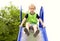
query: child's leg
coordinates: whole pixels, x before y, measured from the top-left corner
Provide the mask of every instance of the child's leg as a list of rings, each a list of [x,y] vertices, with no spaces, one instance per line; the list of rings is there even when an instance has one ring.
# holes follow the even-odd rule
[[[29,36],[29,31],[30,23],[27,22],[26,24],[26,28],[24,29],[25,33]]]
[[[29,32],[30,23],[28,21],[26,24],[26,28]]]
[[[39,34],[38,25],[33,25],[34,31],[34,37],[35,37]]]
[[[34,26],[33,24],[34,34],[37,30],[38,26],[35,24]]]

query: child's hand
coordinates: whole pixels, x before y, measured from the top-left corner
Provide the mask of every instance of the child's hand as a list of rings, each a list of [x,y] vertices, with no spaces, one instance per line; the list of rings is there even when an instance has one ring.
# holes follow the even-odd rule
[[[45,28],[44,24],[43,27],[44,28]]]
[[[45,25],[43,23],[43,28],[45,28]]]
[[[22,25],[19,25],[19,27],[22,27]]]

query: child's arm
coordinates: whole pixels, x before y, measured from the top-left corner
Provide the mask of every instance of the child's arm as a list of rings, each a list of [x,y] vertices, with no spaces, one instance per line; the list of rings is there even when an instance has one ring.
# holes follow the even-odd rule
[[[39,23],[40,21],[43,26],[44,28],[45,26],[42,20],[41,19],[40,17],[39,19]]]
[[[24,18],[20,26],[22,26],[26,20],[26,18]]]
[[[20,26],[22,26],[28,17],[28,14],[26,14],[25,17],[22,22]]]

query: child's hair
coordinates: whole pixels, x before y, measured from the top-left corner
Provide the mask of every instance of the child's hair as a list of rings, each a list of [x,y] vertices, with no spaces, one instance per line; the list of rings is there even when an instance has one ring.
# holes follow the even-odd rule
[[[32,8],[36,9],[35,5],[33,4],[32,4],[28,6],[30,7],[28,8]]]

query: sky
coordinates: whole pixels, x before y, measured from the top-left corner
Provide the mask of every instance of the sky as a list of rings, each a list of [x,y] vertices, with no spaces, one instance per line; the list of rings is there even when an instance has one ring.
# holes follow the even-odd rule
[[[13,5],[17,6],[20,10],[21,5],[22,6],[23,12],[27,12],[28,10],[28,6],[32,3],[33,5],[34,3],[36,7],[36,11],[38,14],[41,7],[42,5],[44,9],[44,19],[45,23],[44,21],[46,28],[48,39],[50,41],[60,41],[60,0],[0,0],[0,8],[5,6],[9,6],[10,5],[9,2],[11,1]]]
[[[22,6],[23,11],[26,12],[28,11],[28,7],[30,4],[34,4],[36,7],[36,12],[39,13],[37,12],[41,9],[40,8],[44,2],[46,0],[42,1],[44,0],[0,0],[0,8],[5,6],[9,6],[10,4],[10,2],[13,2],[11,3],[19,8]]]

